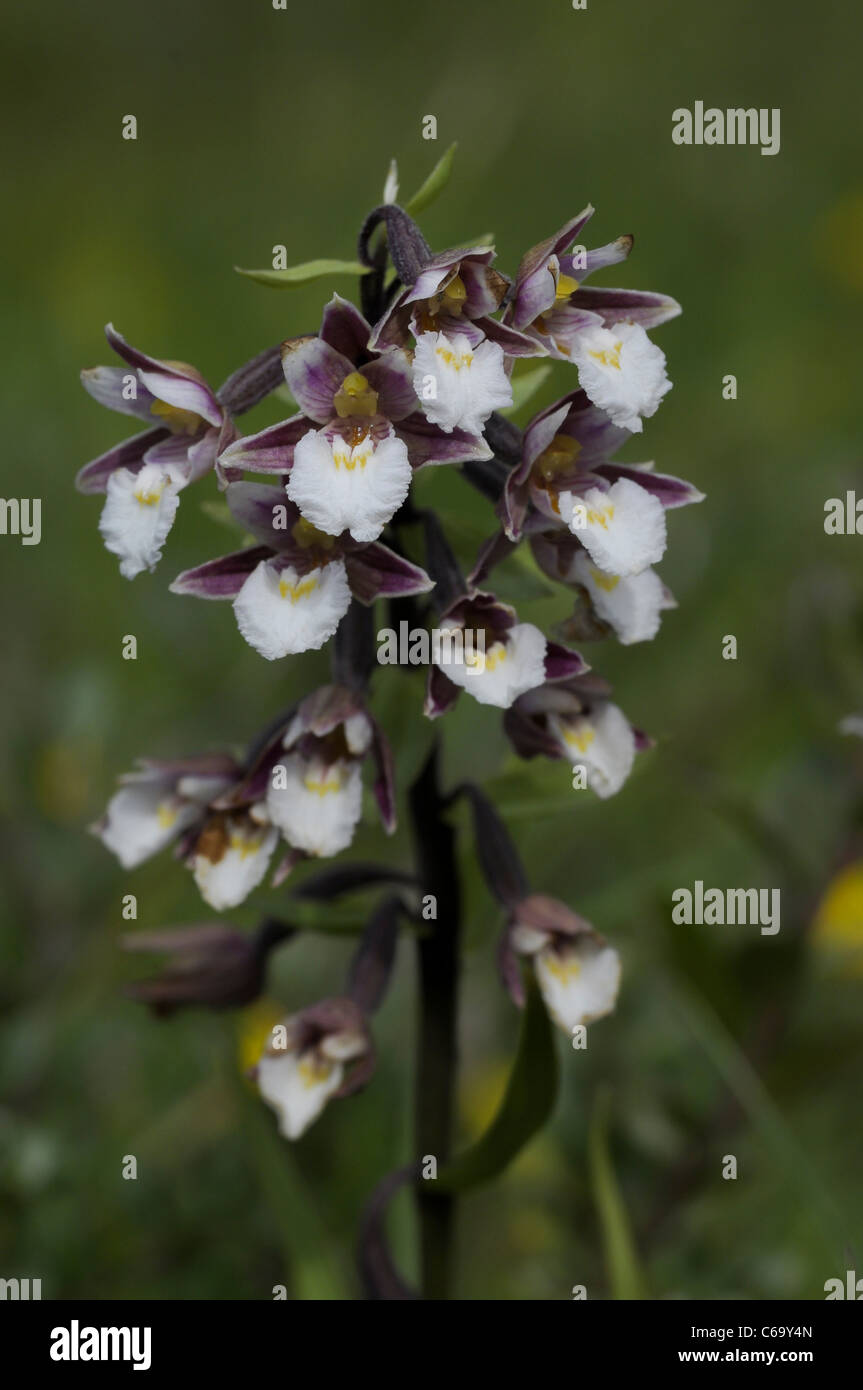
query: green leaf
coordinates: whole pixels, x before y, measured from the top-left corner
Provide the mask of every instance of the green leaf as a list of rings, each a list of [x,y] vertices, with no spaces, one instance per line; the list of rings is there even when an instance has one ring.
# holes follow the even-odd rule
[[[548,365],[539,365],[512,377],[513,404],[500,412],[507,417],[513,415],[525,406],[540,388],[551,374],[553,369]]]
[[[259,283],[270,287],[288,289],[320,279],[342,274],[361,275],[367,273],[367,268],[357,261],[352,261],[323,258],[280,270],[272,269],[253,270],[235,267],[236,272]]]
[[[405,210],[414,217],[431,204],[443,190],[448,182],[451,174],[457,143],[455,141],[439,160],[424,183],[405,205]]]
[[[433,1186],[435,1192],[464,1191],[488,1182],[502,1173],[546,1122],[554,1106],[558,1082],[558,1067],[552,1026],[538,989],[531,976],[522,1021],[517,1055],[500,1108],[486,1131],[472,1147],[444,1166]]]
[[[235,1082],[240,1109],[240,1125],[257,1171],[258,1181],[272,1217],[272,1239],[281,1246],[285,1277],[278,1282],[286,1282],[296,1299],[314,1301],[342,1301],[351,1296],[341,1254],[325,1224],[313,1194],[298,1164],[293,1146],[278,1135],[273,1116],[238,1075]]]
[[[598,1093],[593,1110],[588,1146],[591,1183],[602,1230],[607,1270],[614,1298],[618,1300],[639,1300],[645,1297],[645,1288],[626,1210],[613,1168],[608,1147],[608,1119],[609,1095],[604,1087]]]

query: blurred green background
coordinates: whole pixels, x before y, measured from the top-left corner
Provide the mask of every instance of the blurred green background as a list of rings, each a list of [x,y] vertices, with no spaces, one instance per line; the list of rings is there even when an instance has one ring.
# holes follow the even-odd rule
[[[608,1146],[646,1290],[658,1298],[822,1298],[825,1279],[863,1268],[860,1091],[863,901],[856,878],[814,934],[801,932],[841,858],[850,856],[863,767],[836,723],[863,703],[863,539],[824,535],[823,502],[863,483],[859,446],[863,206],[857,90],[861,43],[855,11],[843,4],[591,0],[585,13],[560,0],[490,6],[322,3],[274,11],[268,0],[69,6],[50,3],[4,14],[3,495],[43,498],[42,545],[2,537],[3,931],[0,946],[0,1275],[43,1278],[43,1297],[262,1299],[280,1282],[296,1297],[356,1298],[353,1237],[363,1202],[380,1175],[409,1157],[414,981],[411,941],[401,944],[397,985],[377,1021],[381,1066],[369,1091],[330,1110],[296,1148],[276,1140],[273,1118],[239,1079],[237,1041],[255,1022],[193,1013],[159,1024],[120,993],[141,966],[119,951],[122,894],[138,894],[140,928],[206,919],[190,876],[165,855],[129,875],[85,831],[134,759],[244,743],[277,709],[328,676],[320,654],[268,665],[240,640],[228,606],[171,597],[166,584],[182,569],[233,548],[234,538],[199,506],[216,484],[186,494],[159,570],[126,583],[96,533],[100,502],[74,493],[75,470],[123,436],[129,423],[98,408],[78,386],[78,369],[111,360],[100,330],[106,321],[153,354],[194,362],[214,385],[261,347],[316,327],[328,284],[280,294],[240,279],[232,265],[268,266],[274,243],[287,245],[289,261],[349,255],[394,155],[409,194],[452,140],[460,145],[451,187],[421,221],[435,248],[494,231],[502,270],[591,200],[590,245],[634,232],[633,257],[604,281],[673,293],[685,315],[658,332],[676,388],[625,455],[693,479],[708,501],[673,515],[663,576],[680,601],[652,645],[585,648],[631,718],[657,738],[624,791],[608,804],[571,792],[566,765],[518,764],[503,741],[498,714],[465,698],[444,728],[451,776],[470,769],[496,797],[539,889],[566,898],[621,949],[626,973],[617,1012],[592,1030],[587,1055],[561,1044],[562,1090],[554,1120],[501,1181],[462,1204],[457,1298],[566,1299],[575,1283],[600,1299],[621,1293],[620,1262],[608,1257],[587,1141],[600,1089],[610,1097]],[[518,1026],[493,969],[500,918],[478,880],[468,825],[459,822],[470,909],[461,1012],[460,1142],[478,1135],[501,1094]],[[718,886],[783,886],[783,930],[773,939],[745,927],[671,927],[670,892],[699,879]],[[781,108],[782,152],[674,146],[671,111],[694,104]],[[291,1010],[339,988],[351,942],[319,931],[279,955],[269,994]],[[402,794],[424,748],[420,681],[382,671],[373,705],[396,741]],[[421,498],[440,507],[465,562],[491,529],[491,509],[451,472],[421,478]],[[387,845],[368,813],[354,852],[409,862],[407,827]],[[407,1273],[414,1269],[412,1217],[405,1197],[393,1209],[393,1242]],[[285,893],[262,889],[232,919],[245,926],[285,905]],[[568,611],[562,597],[521,602],[523,617],[552,624]],[[573,386],[560,365],[536,406]],[[273,401],[248,418],[252,429],[281,416]],[[423,115],[438,116],[438,143],[421,140]],[[738,1181],[721,1180],[722,1155],[738,1156]],[[120,659],[125,633],[138,636],[138,661]],[[121,1180],[123,1155],[138,1156],[138,1181]],[[737,635],[738,660],[721,659],[723,635]],[[121,139],[122,117],[137,116],[138,141]],[[738,400],[722,400],[724,374],[738,376]],[[517,593],[517,571],[501,570],[501,592]]]

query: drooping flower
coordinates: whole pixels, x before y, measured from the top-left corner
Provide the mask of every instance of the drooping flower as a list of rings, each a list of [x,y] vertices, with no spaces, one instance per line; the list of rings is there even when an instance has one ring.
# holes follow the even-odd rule
[[[218,923],[155,931],[136,931],[121,938],[125,951],[164,954],[168,960],[167,968],[159,975],[136,982],[125,989],[129,996],[149,1006],[161,1018],[182,1008],[201,1007],[217,1010],[248,1005],[257,999],[262,991],[268,958],[272,950],[293,935],[293,928],[276,919],[266,918],[254,934],[243,933],[228,925]]]
[[[522,534],[529,514],[539,513],[555,526],[567,527],[585,548],[598,568],[618,575],[635,574],[657,562],[665,549],[665,510],[703,500],[703,494],[682,479],[652,472],[652,464],[620,464],[611,459],[631,434],[616,424],[579,389],[535,416],[524,432],[521,461],[508,473],[499,510],[507,537],[516,541]],[[534,533],[542,529],[534,517],[530,529]]]
[[[590,204],[552,236],[527,251],[518,270],[505,322],[534,340],[552,357],[574,362],[575,350],[585,331],[623,323],[640,325],[644,329],[659,325],[680,314],[680,305],[668,296],[648,292],[590,286],[584,289],[584,281],[596,271],[627,259],[634,241],[628,234],[596,250],[573,249],[581,231],[595,212]]]
[[[655,570],[648,568],[630,576],[621,576],[599,569],[585,550],[578,550],[574,556],[571,574],[572,581],[580,585],[587,591],[594,611],[598,618],[611,626],[623,646],[653,639],[659,630],[662,612],[677,605]]]
[[[543,349],[518,329],[491,317],[500,309],[509,285],[508,278],[491,267],[496,254],[493,247],[452,248],[428,258],[410,285],[403,288],[373,329],[370,342],[374,348],[389,345],[408,346],[412,336],[418,341],[425,335],[450,337],[457,333],[473,347],[484,341],[498,344],[508,357],[537,355]]]
[[[122,777],[120,790],[111,798],[104,816],[91,829],[127,870],[136,867],[171,844],[200,818],[204,807],[229,786],[239,773],[239,767],[231,757],[219,755],[204,755],[169,761],[138,759],[139,770]]]
[[[425,712],[432,719],[450,710],[463,688],[481,703],[506,709],[525,692],[551,681],[567,679],[589,669],[580,655],[547,639],[536,625],[518,622],[515,610],[488,593],[473,589],[451,604],[439,619],[440,649],[435,664],[430,668]]]
[[[575,1028],[592,1022],[609,1014],[615,1006],[620,983],[621,965],[618,953],[584,920],[559,901],[538,893],[525,898],[516,906],[508,926],[502,950],[503,977],[508,981],[513,978],[511,955],[526,957],[532,962],[535,976],[549,1014],[562,1031],[571,1037]]]
[[[331,857],[350,845],[362,811],[362,762],[372,755],[378,768],[374,790],[386,831],[395,829],[395,806],[392,763],[389,747],[377,724],[358,698],[344,687],[324,686],[302,701],[284,733],[278,758],[271,766],[266,798],[268,817],[294,849],[308,856]]]
[[[82,385],[103,406],[150,422],[150,427],[83,467],[75,482],[81,492],[108,494],[99,525],[107,548],[120,558],[123,577],[131,578],[156,565],[178,508],[180,490],[213,469],[218,454],[234,439],[235,431],[228,412],[198,372],[187,364],[156,359],[135,349],[109,324],[105,331],[110,344],[127,365],[123,367],[98,367],[81,372]]]
[[[374,1052],[365,1016],[356,1003],[346,997],[325,1000],[290,1017],[272,1030],[267,1046],[256,1068],[256,1081],[262,1097],[278,1114],[280,1133],[290,1140],[298,1139],[320,1115],[330,1099],[352,1094],[368,1082],[374,1067]]]
[[[272,486],[247,483],[230,483],[225,494],[233,516],[261,543],[182,573],[171,585],[172,592],[201,598],[231,600],[242,636],[268,661],[320,647],[333,635],[354,596],[367,605],[380,594],[400,595],[426,592],[434,586],[427,574],[378,541],[362,545],[345,534],[339,537],[320,531],[300,515],[298,507]]]
[[[103,818],[92,829],[126,868],[133,868],[176,841],[178,857],[190,868],[203,899],[218,912],[239,905],[263,879],[279,835],[269,824],[264,801],[267,774],[260,771],[260,760],[256,761],[257,782],[246,767],[226,755],[204,755],[167,761],[139,760],[142,769],[124,778],[119,792],[112,799]]]
[[[519,756],[529,758],[540,754],[556,759],[565,759],[571,766],[584,766],[588,785],[603,800],[620,790],[632,769],[636,753],[649,745],[649,740],[632,726],[617,706],[608,699],[610,689],[604,681],[592,675],[544,685],[521,696],[504,716],[504,727]]]
[[[189,860],[195,881],[204,900],[217,911],[228,910],[242,903],[263,880],[278,840],[278,831],[266,821],[257,807],[234,815],[218,814],[212,815],[190,849]]]
[[[666,374],[664,353],[650,340],[641,324],[620,321],[607,328],[600,325],[586,327],[578,335],[572,346],[572,358],[579,370],[579,381],[590,400],[607,414],[614,424],[635,432],[643,430],[642,419],[653,415],[672,384]]]

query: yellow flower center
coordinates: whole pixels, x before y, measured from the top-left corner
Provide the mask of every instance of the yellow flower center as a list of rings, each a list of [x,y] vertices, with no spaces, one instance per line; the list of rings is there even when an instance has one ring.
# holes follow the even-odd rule
[[[203,422],[200,416],[195,412],[179,408],[162,401],[155,400],[150,408],[151,414],[163,420],[172,433],[192,435],[197,432]]]
[[[346,376],[334,398],[334,407],[339,418],[346,418],[352,416],[373,416],[377,413],[378,403],[378,393],[371,388],[367,379],[362,373],[355,371]]]
[[[556,303],[560,303],[568,299],[579,287],[579,282],[573,278],[564,274],[560,274],[557,279],[555,295]]]
[[[319,547],[329,551],[335,543],[335,537],[319,530],[314,525],[304,518],[300,518],[294,525],[291,533],[293,539],[298,546],[304,549]]]
[[[560,473],[571,471],[582,449],[581,443],[569,435],[557,434],[551,443],[535,461],[534,468],[543,479],[550,480]]]
[[[341,790],[341,779],[337,770],[320,775],[308,774],[303,778],[305,788],[323,798],[329,793]]]

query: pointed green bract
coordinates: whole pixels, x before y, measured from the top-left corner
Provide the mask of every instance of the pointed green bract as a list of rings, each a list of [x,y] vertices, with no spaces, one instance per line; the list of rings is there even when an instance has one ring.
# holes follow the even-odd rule
[[[433,1191],[450,1192],[463,1191],[491,1181],[503,1172],[547,1121],[555,1102],[558,1084],[558,1066],[552,1026],[536,985],[531,978],[528,988],[516,1059],[500,1106],[488,1129],[472,1147],[443,1167],[436,1180],[428,1182]]]
[[[235,267],[236,272],[261,284],[275,288],[290,289],[320,279],[336,275],[364,275],[368,269],[357,261],[330,259],[325,258],[311,261],[281,270],[269,269],[255,270]]]
[[[405,210],[412,216],[416,216],[433,202],[446,186],[451,175],[457,142],[454,142],[439,160],[423,184],[405,205]]]
[[[608,1093],[602,1089],[595,1102],[591,1121],[589,1141],[589,1165],[594,1200],[602,1230],[606,1261],[606,1269],[613,1296],[616,1300],[640,1300],[646,1296],[644,1284],[626,1210],[613,1168],[608,1147]]]

